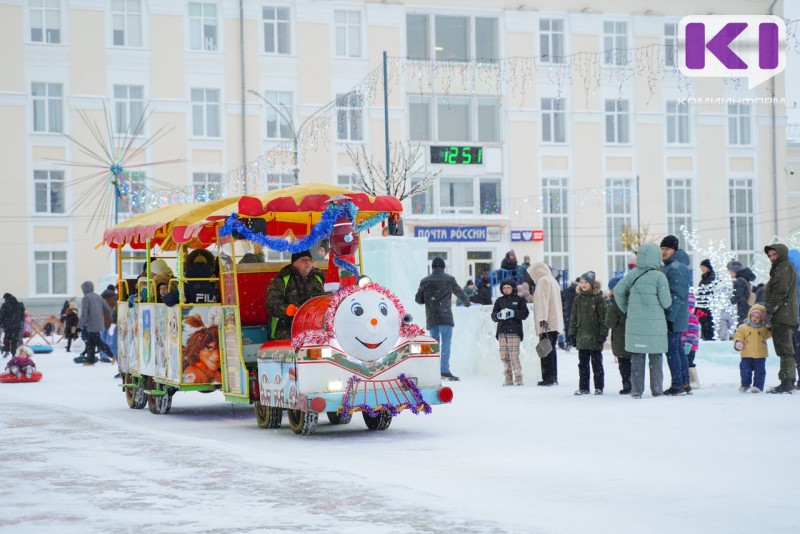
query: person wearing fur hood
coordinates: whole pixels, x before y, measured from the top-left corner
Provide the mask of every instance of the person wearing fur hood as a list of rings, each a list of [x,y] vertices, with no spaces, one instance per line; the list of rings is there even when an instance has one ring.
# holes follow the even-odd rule
[[[581,275],[577,290],[578,294],[573,304],[568,332],[570,344],[578,348],[579,360],[579,389],[574,393],[578,395],[589,394],[589,384],[590,362],[594,377],[595,395],[602,395],[604,387],[604,371],[602,361],[602,350],[609,331],[605,325],[606,305],[601,283],[597,281],[594,271],[589,271]]]
[[[530,315],[525,299],[516,294],[516,284],[513,278],[507,278],[500,285],[501,296],[496,299],[491,316],[492,320],[497,323],[496,338],[499,343],[500,359],[503,364],[505,381],[503,385],[508,386],[514,385],[523,386],[523,378],[519,356],[519,349],[520,343],[523,338],[523,330],[522,321]]]
[[[556,350],[558,334],[564,331],[564,320],[561,301],[561,288],[547,265],[542,262],[536,262],[529,267],[527,272],[533,281],[536,288],[533,295],[534,313],[536,332],[540,339],[547,338],[553,347],[551,353],[540,359],[542,379],[537,385],[542,386],[552,386],[558,384],[557,363],[557,354]]]

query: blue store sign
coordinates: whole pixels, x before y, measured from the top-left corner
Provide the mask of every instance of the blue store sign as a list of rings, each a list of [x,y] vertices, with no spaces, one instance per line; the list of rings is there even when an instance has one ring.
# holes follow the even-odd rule
[[[430,242],[469,242],[493,240],[495,239],[487,239],[487,226],[461,226],[457,227],[415,227],[415,237],[424,237]]]

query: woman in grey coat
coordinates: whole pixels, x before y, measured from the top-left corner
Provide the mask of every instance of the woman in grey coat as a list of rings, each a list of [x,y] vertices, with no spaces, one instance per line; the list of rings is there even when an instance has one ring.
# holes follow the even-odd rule
[[[673,304],[666,276],[658,270],[661,264],[661,250],[656,244],[646,243],[640,247],[637,256],[637,267],[627,273],[620,283],[615,287],[614,298],[621,311],[627,314],[625,344],[625,350],[631,353],[631,397],[641,399],[644,389],[644,372],[645,354],[649,354],[650,382],[651,394],[655,397],[663,395],[663,355],[668,349],[667,326],[665,311]]]

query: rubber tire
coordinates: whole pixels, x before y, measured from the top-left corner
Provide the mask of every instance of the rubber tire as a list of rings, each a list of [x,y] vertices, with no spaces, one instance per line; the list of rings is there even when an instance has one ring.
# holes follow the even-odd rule
[[[290,427],[295,434],[304,435],[309,435],[314,433],[317,426],[319,413],[311,411],[301,412],[300,410],[288,409],[287,413]]]
[[[147,395],[147,401],[148,407],[151,413],[158,415],[168,414],[171,408],[172,396],[169,391],[165,391],[165,395],[157,396],[159,395]],[[145,389],[158,389],[158,385],[153,378],[148,378],[148,387]]]
[[[370,430],[380,431],[385,430],[390,426],[393,418],[390,412],[382,411],[376,417],[372,417],[366,412],[362,412],[367,428]]]
[[[125,394],[128,405],[131,409],[142,409],[147,403],[147,397],[144,393],[144,388],[140,386],[141,387],[129,388],[125,388]],[[124,374],[124,384],[131,384],[134,382],[134,378],[130,373]]]
[[[345,421],[342,416],[339,412],[326,412],[327,417],[331,425],[343,425],[348,424],[352,421],[352,417],[348,417]]]
[[[262,405],[259,401],[254,401],[254,411],[257,423],[260,428],[272,429],[281,427],[283,411],[280,407],[275,407]]]

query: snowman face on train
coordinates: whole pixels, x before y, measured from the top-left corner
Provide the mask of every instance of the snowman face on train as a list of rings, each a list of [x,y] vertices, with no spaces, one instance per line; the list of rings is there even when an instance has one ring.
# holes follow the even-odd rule
[[[351,294],[340,303],[334,317],[334,328],[339,345],[350,355],[365,362],[374,361],[388,354],[395,346],[399,337],[401,321],[397,308],[385,295],[373,290],[360,290]]]

